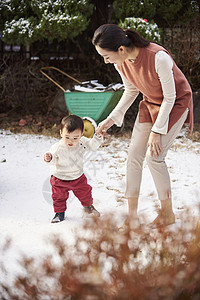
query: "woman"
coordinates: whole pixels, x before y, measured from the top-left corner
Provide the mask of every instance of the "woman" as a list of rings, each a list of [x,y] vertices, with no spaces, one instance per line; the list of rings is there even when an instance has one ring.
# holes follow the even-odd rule
[[[137,220],[137,211],[141,180],[143,163],[145,156],[154,181],[161,204],[161,208],[157,217],[153,222],[154,227],[166,226],[175,222],[175,216],[173,212],[170,179],[165,159],[168,150],[181,129],[184,123],[189,123],[191,132],[193,125],[193,111],[192,92],[188,81],[173,60],[168,51],[161,46],[145,39],[135,31],[131,30],[124,30],[113,24],[106,24],[99,27],[95,32],[92,41],[97,51],[104,59],[105,63],[109,63],[113,64],[119,73],[125,86],[125,90],[118,104],[108,117],[100,123],[97,129],[97,133],[105,133],[114,124],[121,127],[124,116],[127,110],[136,98],[140,91],[143,95],[143,99],[139,105],[139,111],[134,126],[128,153],[126,181],[126,190],[125,194],[128,199],[129,211],[129,216],[128,221]]]

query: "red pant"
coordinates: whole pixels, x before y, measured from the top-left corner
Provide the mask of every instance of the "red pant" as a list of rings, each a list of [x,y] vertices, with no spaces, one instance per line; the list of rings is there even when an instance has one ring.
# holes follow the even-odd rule
[[[91,190],[92,192],[92,187],[87,183],[87,179],[85,175],[83,173],[78,179],[72,180],[63,180],[59,179],[52,175],[50,181],[50,182],[52,186],[52,195],[54,210],[55,213],[64,212],[67,208],[66,204],[66,200],[68,199],[70,190],[73,191],[74,195],[78,198],[83,206],[88,206],[92,205],[93,201],[92,195]]]

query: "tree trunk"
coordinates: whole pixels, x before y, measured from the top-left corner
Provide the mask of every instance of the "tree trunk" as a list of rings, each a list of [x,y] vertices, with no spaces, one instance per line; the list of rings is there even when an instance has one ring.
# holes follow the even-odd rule
[[[95,0],[91,1],[94,6],[94,10],[91,21],[91,28],[93,32],[101,25],[106,23],[110,23],[110,21],[112,10],[113,9],[112,6],[113,1],[111,0]]]

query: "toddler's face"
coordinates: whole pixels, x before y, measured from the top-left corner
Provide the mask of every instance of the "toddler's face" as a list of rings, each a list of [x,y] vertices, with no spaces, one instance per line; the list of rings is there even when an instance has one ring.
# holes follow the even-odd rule
[[[67,147],[72,147],[76,145],[79,141],[82,136],[82,133],[80,129],[77,129],[72,132],[69,133],[66,127],[65,126],[61,132],[60,130],[60,134],[63,139],[64,142]]]

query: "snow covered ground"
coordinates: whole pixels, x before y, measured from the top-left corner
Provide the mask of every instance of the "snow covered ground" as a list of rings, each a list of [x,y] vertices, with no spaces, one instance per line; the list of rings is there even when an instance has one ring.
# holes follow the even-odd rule
[[[19,271],[19,266],[15,263],[22,253],[41,257],[51,249],[47,242],[54,234],[59,235],[70,243],[74,241],[74,233],[77,228],[81,231],[81,225],[84,220],[82,208],[78,200],[71,193],[68,203],[68,208],[65,221],[58,224],[51,224],[50,222],[54,214],[52,204],[43,197],[43,189],[48,187],[46,181],[49,175],[49,166],[43,162],[43,154],[57,140],[45,136],[13,134],[7,131],[0,131],[0,167],[1,171],[0,182],[0,228],[1,236],[0,241],[1,260],[6,266],[7,274],[1,275],[4,280]],[[123,222],[127,208],[127,201],[124,197],[126,160],[129,140],[121,138],[107,137],[104,146],[98,150],[87,155],[85,160],[85,173],[89,182],[93,187],[94,206],[103,214],[114,213],[118,218],[116,226],[120,226]],[[200,143],[194,143],[183,136],[177,139],[168,154],[167,160],[172,182],[173,204],[178,224],[182,212],[188,207],[193,208],[193,213],[197,214],[196,204],[198,204],[200,199]],[[140,216],[144,215],[147,222],[151,222],[156,216],[156,209],[159,205],[153,182],[146,163],[144,163],[144,168],[139,207]],[[1,251],[5,242],[9,238],[13,239],[10,249],[5,252]]]

